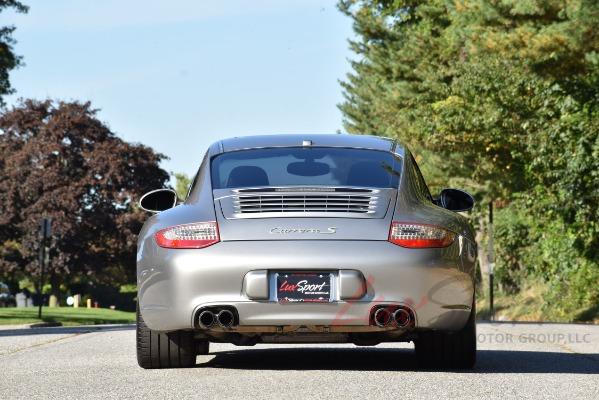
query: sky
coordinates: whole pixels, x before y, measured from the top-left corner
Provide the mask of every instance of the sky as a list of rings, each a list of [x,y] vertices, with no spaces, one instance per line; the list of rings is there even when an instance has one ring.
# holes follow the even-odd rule
[[[350,70],[348,59],[352,58],[347,41],[352,35],[351,20],[336,9],[336,0],[95,0],[20,0],[31,8],[28,14],[0,13],[0,25],[15,25],[15,52],[23,57],[24,66],[11,72],[10,80],[17,93],[4,99],[10,106],[25,98],[91,101],[94,107],[100,109],[99,118],[124,140],[146,144],[170,158],[161,165],[168,171],[194,175],[208,146],[215,141],[228,137],[257,134],[310,133],[335,133],[342,129],[342,116],[337,106],[343,99],[339,82]]]

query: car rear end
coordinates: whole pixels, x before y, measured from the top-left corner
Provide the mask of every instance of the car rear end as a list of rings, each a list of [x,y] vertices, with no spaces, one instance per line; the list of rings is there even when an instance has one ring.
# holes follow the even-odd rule
[[[204,161],[185,204],[155,216],[145,226],[140,235],[138,256],[139,300],[145,324],[157,331],[192,330],[196,338],[240,344],[306,342],[349,342],[359,344],[374,344],[384,341],[413,340],[421,330],[459,331],[470,318],[473,299],[472,274],[475,248],[464,221],[456,214],[426,202],[418,193],[417,177],[403,150],[390,142],[376,148],[324,146],[309,141],[299,145],[233,149],[224,152],[222,146],[212,148]]]

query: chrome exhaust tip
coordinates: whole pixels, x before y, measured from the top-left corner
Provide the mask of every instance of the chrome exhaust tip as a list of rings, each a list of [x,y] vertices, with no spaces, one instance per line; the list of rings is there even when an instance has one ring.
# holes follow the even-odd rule
[[[216,317],[214,313],[213,312],[208,310],[204,310],[199,314],[198,319],[198,323],[201,329],[208,329],[212,327],[216,321]]]
[[[217,314],[216,319],[219,325],[224,328],[229,328],[233,325],[235,318],[234,314],[229,310],[224,309],[226,310],[222,310]]]
[[[396,325],[400,328],[404,328],[410,325],[412,319],[410,314],[407,310],[403,308],[398,308],[393,314],[393,321],[394,319]]]
[[[375,311],[374,316],[374,321],[377,326],[382,327],[387,326],[391,321],[393,316],[390,311],[385,308],[380,308]]]

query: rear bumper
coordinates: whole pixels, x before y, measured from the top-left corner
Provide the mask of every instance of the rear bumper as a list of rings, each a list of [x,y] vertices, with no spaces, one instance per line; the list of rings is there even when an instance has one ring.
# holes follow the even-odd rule
[[[239,326],[282,326],[287,325],[368,326],[371,309],[380,304],[407,305],[415,311],[416,328],[448,330],[457,330],[463,327],[469,316],[474,292],[472,266],[464,266],[461,261],[461,247],[457,241],[448,248],[419,250],[402,248],[384,241],[266,241],[222,242],[208,248],[196,250],[170,250],[157,247],[147,240],[138,253],[138,282],[140,309],[146,323],[151,329],[165,331],[194,328],[194,312],[205,306],[233,306],[239,312]],[[266,271],[265,276],[277,271],[303,271],[330,271],[338,274],[340,270],[358,271],[364,278],[366,286],[365,295],[353,300],[343,300],[339,290],[331,303],[303,304],[280,304],[270,295],[265,300],[256,300],[252,293],[248,293],[246,275],[252,271]],[[261,285],[254,282],[253,287]]]

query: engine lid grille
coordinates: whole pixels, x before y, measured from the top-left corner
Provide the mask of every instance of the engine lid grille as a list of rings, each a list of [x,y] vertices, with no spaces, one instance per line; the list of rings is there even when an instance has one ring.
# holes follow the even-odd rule
[[[277,217],[320,217],[382,218],[389,203],[389,194],[387,190],[347,188],[260,188],[258,189],[240,189],[232,190],[229,195],[220,198],[222,210],[226,218],[254,218]]]
[[[326,212],[364,213],[370,214],[375,212],[378,197],[374,196],[331,194],[285,194],[269,195],[262,194],[258,195],[239,195],[234,198],[234,208],[236,213],[252,213],[275,212],[285,213],[288,212]]]

